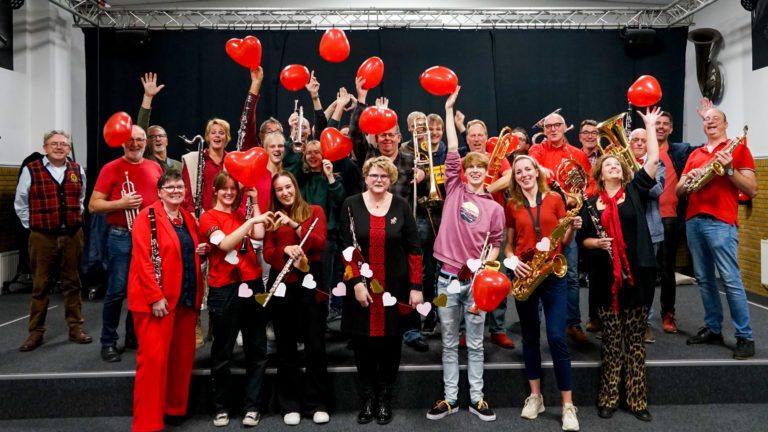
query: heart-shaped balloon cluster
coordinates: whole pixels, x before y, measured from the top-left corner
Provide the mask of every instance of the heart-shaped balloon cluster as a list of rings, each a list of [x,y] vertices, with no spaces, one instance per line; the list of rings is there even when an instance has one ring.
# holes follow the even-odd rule
[[[133,124],[130,115],[125,112],[117,112],[108,119],[103,128],[103,135],[106,142],[110,147],[119,147],[131,138],[132,134],[132,128]]]
[[[227,41],[225,47],[226,53],[237,63],[244,67],[251,69],[256,69],[260,66],[262,57],[262,47],[260,42],[255,36],[247,36],[243,39],[233,38]]]
[[[227,153],[224,159],[224,166],[227,171],[233,178],[247,187],[255,187],[266,168],[268,161],[268,155],[265,149],[257,146],[246,151],[235,151]]]
[[[398,121],[397,114],[391,109],[382,107],[368,106],[361,114],[359,118],[359,126],[362,131],[368,134],[378,134],[386,132],[396,126]]]
[[[455,91],[458,85],[458,77],[452,70],[443,66],[433,66],[424,71],[420,77],[420,82],[423,88],[432,95],[439,96],[449,95]]]
[[[628,99],[631,104],[640,107],[648,107],[656,104],[662,99],[662,91],[659,82],[655,77],[648,75],[642,75],[629,87],[627,95]]]
[[[342,29],[335,28],[327,29],[322,37],[319,46],[319,52],[321,57],[328,62],[336,63],[343,62],[349,56],[350,50],[350,45],[345,33]]]

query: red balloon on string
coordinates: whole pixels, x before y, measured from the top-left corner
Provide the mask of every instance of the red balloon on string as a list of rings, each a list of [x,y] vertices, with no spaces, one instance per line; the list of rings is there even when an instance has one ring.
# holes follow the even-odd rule
[[[449,95],[455,91],[458,84],[458,76],[451,70],[442,66],[434,66],[424,71],[420,77],[420,83],[425,90],[435,96],[440,96]]]
[[[648,107],[656,104],[662,99],[662,91],[659,83],[655,77],[648,75],[643,75],[636,80],[628,90],[627,96],[630,103],[633,105],[640,107]]]
[[[321,134],[320,138],[321,150],[324,158],[334,162],[343,159],[351,153],[352,149],[352,142],[350,138],[341,134],[336,128],[330,127],[326,127]]]
[[[281,84],[289,91],[297,91],[305,87],[310,79],[310,72],[305,66],[296,64],[286,66],[281,72],[280,77]]]
[[[369,58],[362,63],[357,72],[357,77],[365,79],[365,82],[362,87],[367,90],[369,90],[379,85],[382,80],[384,71],[384,64],[381,58],[375,56]]]
[[[511,284],[508,278],[498,271],[487,269],[483,269],[477,273],[473,282],[473,295],[475,303],[479,309],[488,312],[495,310],[501,302],[509,293],[511,288]]]
[[[391,129],[397,125],[397,115],[392,109],[380,107],[368,106],[361,114],[359,120],[360,129],[367,134],[377,134],[385,132]]]
[[[319,46],[319,52],[321,57],[328,62],[336,63],[343,62],[349,56],[350,50],[350,44],[343,30],[335,28],[327,29],[322,37]]]
[[[125,112],[117,112],[108,119],[103,128],[103,135],[106,142],[110,147],[119,147],[132,137],[132,120],[129,114]]]
[[[224,159],[224,166],[227,171],[233,178],[247,187],[255,187],[261,176],[266,169],[268,161],[268,155],[265,149],[261,147],[254,147],[246,151],[235,151],[227,153]]]
[[[242,39],[234,38],[230,39],[225,45],[225,51],[233,60],[242,66],[251,69],[256,69],[260,66],[262,55],[262,47],[260,42],[255,36],[247,36]]]

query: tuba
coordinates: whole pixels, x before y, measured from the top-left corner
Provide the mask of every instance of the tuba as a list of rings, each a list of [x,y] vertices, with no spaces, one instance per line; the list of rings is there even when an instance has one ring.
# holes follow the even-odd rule
[[[699,28],[688,33],[688,40],[692,42],[695,46],[697,79],[702,96],[706,97],[714,102],[718,102],[722,97],[724,87],[723,76],[720,67],[715,58],[719,47],[723,39],[722,35],[717,30],[710,28]]]
[[[523,253],[520,259],[528,263],[532,270],[525,278],[516,278],[512,280],[511,296],[520,301],[526,301],[539,285],[552,273],[559,278],[564,277],[567,271],[567,261],[564,255],[560,253],[555,253],[558,243],[560,243],[573,219],[578,216],[582,205],[582,199],[580,195],[574,194],[567,194],[577,200],[577,205],[569,211],[548,236],[550,240],[549,250],[532,249]]]
[[[605,137],[610,144],[602,149],[602,154],[610,154],[626,164],[633,172],[637,172],[641,167],[635,158],[628,141],[626,132],[624,126],[624,119],[627,114],[625,111],[598,124],[597,128],[601,138]],[[599,143],[597,147],[601,147]]]
[[[686,193],[690,195],[704,187],[708,183],[716,176],[721,176],[725,174],[725,169],[720,162],[719,163],[714,156],[702,169],[702,174],[696,178],[687,177],[684,185]],[[743,134],[729,140],[727,146],[721,151],[723,151],[731,155],[737,146],[746,140],[748,130],[748,126],[745,125],[743,129]]]

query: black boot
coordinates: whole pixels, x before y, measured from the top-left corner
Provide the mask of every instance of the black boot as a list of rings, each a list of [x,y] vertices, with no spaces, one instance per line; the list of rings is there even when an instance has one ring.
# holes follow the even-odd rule
[[[360,424],[366,424],[371,422],[374,418],[374,412],[375,392],[373,388],[363,388],[363,398],[360,411],[357,417],[357,422]]]
[[[379,393],[378,398],[378,410],[376,418],[376,422],[381,425],[388,424],[392,419],[393,415],[391,407],[392,389],[388,387],[384,387]]]

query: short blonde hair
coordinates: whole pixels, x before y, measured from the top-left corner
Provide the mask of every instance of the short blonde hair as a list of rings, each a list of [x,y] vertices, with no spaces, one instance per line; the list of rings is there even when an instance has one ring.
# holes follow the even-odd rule
[[[471,166],[481,166],[487,170],[489,167],[489,159],[483,154],[479,152],[469,152],[462,160],[462,167],[465,171]]]
[[[439,124],[443,129],[445,128],[443,119],[440,115],[432,113],[427,116],[427,120],[428,126],[432,124]]]
[[[487,127],[484,121],[477,119],[472,119],[474,120],[470,120],[466,125],[467,130],[471,127],[476,124],[481,126],[485,134],[488,135],[488,132]]]
[[[230,125],[228,121],[218,118],[214,118],[209,120],[206,126],[205,131],[206,140],[210,133],[213,126],[217,125],[221,126],[224,130],[227,138],[227,143],[231,140]]]
[[[365,161],[362,171],[364,177],[367,177],[371,169],[374,167],[384,170],[388,174],[390,182],[392,184],[396,182],[398,178],[398,172],[396,167],[393,163],[388,157],[384,156],[378,156],[380,157],[371,158]]]

